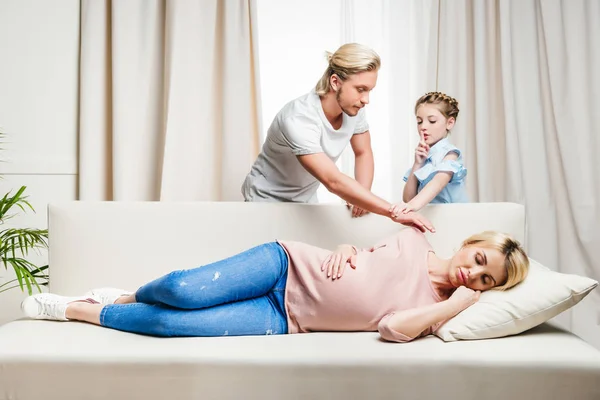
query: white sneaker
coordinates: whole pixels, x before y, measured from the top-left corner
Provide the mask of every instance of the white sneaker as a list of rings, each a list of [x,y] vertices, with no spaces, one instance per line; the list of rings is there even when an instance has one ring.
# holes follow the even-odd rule
[[[110,304],[114,304],[117,299],[122,296],[127,296],[133,293],[122,289],[114,288],[98,288],[90,291],[85,294],[85,296],[90,297],[101,304],[105,305]]]
[[[93,302],[94,300],[87,297],[69,297],[48,293],[39,293],[25,298],[21,304],[21,309],[26,316],[33,319],[39,319],[63,321],[69,320],[65,316],[67,305],[72,302],[77,301],[82,301]]]

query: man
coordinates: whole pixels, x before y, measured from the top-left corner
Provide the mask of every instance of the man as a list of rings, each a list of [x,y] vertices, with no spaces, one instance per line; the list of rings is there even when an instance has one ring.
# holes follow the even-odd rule
[[[390,217],[391,204],[370,192],[373,179],[374,165],[369,129],[364,108],[369,102],[369,96],[376,84],[381,61],[376,52],[363,45],[351,43],[342,46],[333,54],[328,55],[328,67],[314,89],[309,93],[286,104],[275,117],[270,127],[262,150],[242,186],[242,193],[246,201],[270,201],[311,203],[317,201],[316,193],[320,183],[351,205],[353,216],[358,217],[369,211]],[[355,155],[355,180],[341,172],[334,164],[349,143]]]

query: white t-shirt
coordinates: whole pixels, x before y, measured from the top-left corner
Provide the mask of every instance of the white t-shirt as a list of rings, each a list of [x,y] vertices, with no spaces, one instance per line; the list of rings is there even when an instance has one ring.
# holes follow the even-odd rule
[[[324,153],[335,162],[349,143],[353,135],[364,133],[369,129],[363,107],[354,118],[344,114],[341,129],[335,130],[328,121],[323,111],[319,96],[313,91],[288,103],[277,114],[268,130],[262,150],[242,186],[242,193],[246,201],[300,202],[307,203],[317,202],[316,193],[320,182],[301,165],[296,156],[309,154]]]

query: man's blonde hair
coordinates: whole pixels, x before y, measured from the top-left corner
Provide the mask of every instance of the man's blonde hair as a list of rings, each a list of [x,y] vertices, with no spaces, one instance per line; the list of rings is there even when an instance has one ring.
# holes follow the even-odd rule
[[[330,77],[335,74],[344,82],[349,76],[363,72],[370,71],[377,71],[381,65],[381,61],[379,55],[373,50],[366,46],[355,43],[349,43],[343,45],[332,54],[327,51],[328,67],[316,85],[316,93],[320,96],[326,95],[331,89]]]
[[[505,257],[505,266],[507,273],[507,279],[505,283],[493,289],[502,291],[509,289],[521,282],[526,278],[529,268],[529,259],[523,248],[521,247],[520,243],[508,235],[494,231],[486,231],[473,235],[465,240],[462,245],[466,247],[473,245],[499,250]]]

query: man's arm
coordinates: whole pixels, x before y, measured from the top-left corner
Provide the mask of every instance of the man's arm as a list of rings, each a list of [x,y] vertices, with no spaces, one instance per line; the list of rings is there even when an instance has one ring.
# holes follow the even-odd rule
[[[371,190],[374,174],[374,160],[369,131],[358,134],[354,134],[351,140],[351,145],[355,156],[354,171],[355,179],[364,187]],[[351,208],[353,218],[354,217],[361,217],[369,212],[359,207],[348,204]]]
[[[361,134],[356,134],[352,136],[350,143],[355,156],[355,166],[354,171],[355,179],[364,187],[370,190],[371,189],[374,175],[374,158],[372,149],[370,132],[367,131]]]
[[[331,192],[337,195],[349,203],[374,213],[388,217],[391,217],[390,210],[392,205],[388,202],[372,193],[371,191],[364,187],[357,181],[342,173],[328,156],[323,153],[315,153],[317,154],[302,155],[297,157],[302,166],[318,180]]]

